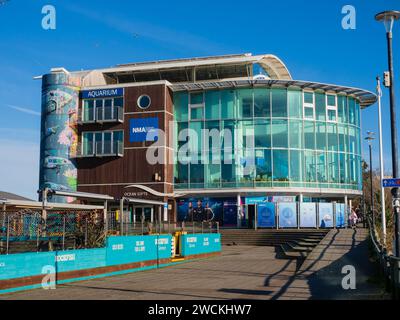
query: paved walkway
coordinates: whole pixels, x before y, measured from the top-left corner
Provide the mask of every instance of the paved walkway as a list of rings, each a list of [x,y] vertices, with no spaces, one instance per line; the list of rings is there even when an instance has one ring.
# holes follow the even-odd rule
[[[381,298],[381,289],[367,282],[369,277],[375,273],[368,261],[368,245],[366,240],[367,234],[365,230],[332,230],[318,247],[314,250],[301,268],[295,260],[283,259],[274,247],[260,247],[246,246],[223,247],[223,254],[219,257],[186,263],[167,268],[81,282],[58,286],[56,290],[36,290],[5,295],[0,295],[0,299],[102,299],[147,299],[152,300],[175,299],[309,299],[328,298],[332,299],[361,298]],[[351,292],[343,290],[341,286],[341,267],[348,264],[355,265],[357,272],[357,290]]]

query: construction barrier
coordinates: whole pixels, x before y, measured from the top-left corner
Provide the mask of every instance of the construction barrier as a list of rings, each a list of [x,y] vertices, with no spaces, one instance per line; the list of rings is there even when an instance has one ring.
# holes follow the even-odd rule
[[[0,294],[23,290],[52,286],[52,285],[103,277],[168,266],[174,264],[173,258],[176,254],[172,249],[172,235],[164,235],[126,236],[112,236],[107,238],[105,248],[29,253],[22,253],[6,255],[0,255]],[[180,257],[184,260],[207,257],[221,252],[220,234],[196,234],[192,235],[182,234],[179,240],[181,247]]]

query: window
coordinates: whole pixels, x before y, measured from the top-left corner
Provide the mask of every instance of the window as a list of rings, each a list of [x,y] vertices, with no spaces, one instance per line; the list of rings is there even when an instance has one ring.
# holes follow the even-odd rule
[[[238,104],[237,102],[238,108],[238,112],[239,118],[243,118],[253,117],[253,90],[251,89],[242,89],[237,92],[237,96]]]
[[[302,151],[295,150],[291,150],[290,153],[290,181],[298,181],[296,182],[302,181]]]
[[[285,89],[272,89],[272,117],[287,117],[287,90]]]
[[[102,132],[82,132],[82,147],[81,156],[93,156],[122,155],[123,151],[123,131],[106,131]]]
[[[204,118],[204,93],[202,92],[200,93],[191,93],[190,96],[190,119],[193,120],[200,120]]]
[[[270,117],[270,90],[268,89],[255,88],[254,91],[254,116],[257,117]]]
[[[255,145],[255,147],[267,148],[271,147],[271,129],[270,120],[266,120],[258,119],[260,120],[255,120],[254,125]]]
[[[312,92],[303,91],[303,118],[308,119],[314,119],[315,117],[315,108],[314,93]]]
[[[272,130],[273,148],[288,148],[288,121],[286,120],[273,120],[272,123]]]
[[[224,119],[233,119],[236,117],[235,102],[235,91],[231,90],[225,90],[221,92],[221,118]]]
[[[94,122],[95,120],[95,115],[94,100],[84,100],[83,105],[83,115],[82,120],[85,122]]]
[[[98,121],[99,122],[111,122],[116,121],[123,122],[123,99],[121,96],[116,98],[115,98],[83,100],[83,104],[81,117],[81,121],[85,123]]]
[[[288,150],[273,150],[273,172],[274,180],[277,181],[288,181],[289,177],[288,168],[289,168],[288,161]]]
[[[289,117],[292,118],[301,118],[302,100],[302,95],[301,91],[295,90],[288,90],[288,101]]]
[[[328,122],[336,122],[338,117],[337,97],[336,95],[327,94],[326,97],[326,118]]]
[[[205,113],[206,119],[219,119],[220,117],[220,92],[218,91],[209,91],[205,93]]]
[[[138,98],[137,103],[138,107],[145,110],[149,108],[151,104],[151,98],[147,95],[142,95]]]
[[[259,150],[255,150],[255,154],[256,176],[256,182],[269,181],[270,181],[272,176],[271,155],[271,150],[269,149],[261,149]]]
[[[296,120],[289,120],[289,144],[290,148],[294,148],[297,149],[302,148],[303,134],[302,125],[302,121]]]
[[[324,93],[315,93],[315,114],[316,120],[325,121],[326,121],[326,98]]]
[[[174,113],[176,121],[187,121],[188,119],[188,94],[185,92],[175,93],[174,96]]]

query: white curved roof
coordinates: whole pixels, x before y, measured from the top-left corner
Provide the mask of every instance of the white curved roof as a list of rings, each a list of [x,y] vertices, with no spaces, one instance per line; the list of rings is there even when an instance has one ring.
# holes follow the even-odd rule
[[[166,60],[118,65],[119,66],[97,70],[104,73],[142,72],[151,71],[196,67],[217,65],[250,64],[259,63],[264,70],[268,73],[271,79],[292,80],[291,76],[286,66],[277,56],[270,54],[257,55],[253,56],[252,54],[241,54],[237,55],[230,55],[195,58],[186,59]]]

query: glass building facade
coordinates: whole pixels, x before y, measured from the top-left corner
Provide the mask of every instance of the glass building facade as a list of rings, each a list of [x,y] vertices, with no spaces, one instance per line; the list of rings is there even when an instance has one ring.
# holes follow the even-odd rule
[[[361,168],[360,105],[358,100],[351,96],[307,89],[272,87],[254,87],[252,88],[205,90],[196,92],[180,91],[174,93],[174,109],[176,140],[175,150],[177,159],[174,172],[174,181],[175,189],[269,188],[310,188],[361,190]],[[213,130],[219,133],[220,140],[215,143],[215,135],[210,134]],[[230,133],[231,139],[226,138]]]

